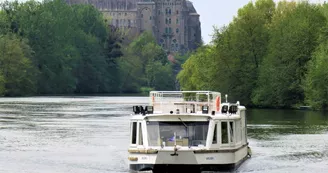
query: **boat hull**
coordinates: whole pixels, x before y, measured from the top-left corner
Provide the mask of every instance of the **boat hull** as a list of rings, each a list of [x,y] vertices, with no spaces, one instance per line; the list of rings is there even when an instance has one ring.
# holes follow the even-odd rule
[[[174,172],[177,170],[182,170],[185,172],[189,172],[198,173],[202,171],[230,171],[236,169],[244,161],[248,158],[247,146],[244,146],[237,149],[228,151],[222,151],[218,152],[217,150],[206,150],[202,152],[195,152],[189,151],[177,152],[177,156],[171,156],[172,152],[159,152],[156,154],[147,155],[149,154],[139,155],[134,155],[141,159],[135,162],[130,162],[130,172],[151,170],[156,173],[169,172]],[[144,161],[143,159],[150,158]]]
[[[199,165],[179,164],[130,164],[130,171],[131,173],[141,171],[151,171],[154,173],[168,173],[181,172],[182,169],[184,171],[182,172],[195,173],[199,173],[203,171],[232,171],[238,168],[247,158],[248,157],[244,157],[240,162],[231,164],[205,164]]]

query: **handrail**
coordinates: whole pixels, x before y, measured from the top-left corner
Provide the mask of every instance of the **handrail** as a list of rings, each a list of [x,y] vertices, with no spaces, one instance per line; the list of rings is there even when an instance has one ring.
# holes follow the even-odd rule
[[[151,91],[150,94],[150,102],[152,106],[154,106],[155,113],[156,112],[168,112],[175,111],[178,109],[182,112],[187,112],[187,110],[193,110],[190,112],[197,112],[202,110],[202,106],[206,106],[205,105],[209,106],[209,111],[215,111],[216,109],[216,104],[218,96],[221,103],[221,94],[220,92],[210,91]]]

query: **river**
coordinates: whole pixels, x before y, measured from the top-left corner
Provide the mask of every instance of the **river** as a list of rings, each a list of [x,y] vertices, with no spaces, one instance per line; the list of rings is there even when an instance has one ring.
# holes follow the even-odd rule
[[[145,97],[25,97],[23,98],[0,98],[0,172],[9,173],[116,173],[128,173],[127,156],[127,151],[129,140],[129,115],[132,111],[132,105],[144,105],[149,100]],[[292,172],[328,172],[328,113],[294,110],[266,110],[254,109],[247,111],[248,121],[248,139],[253,154],[252,158],[243,163],[236,172],[260,173],[265,172],[271,173]]]

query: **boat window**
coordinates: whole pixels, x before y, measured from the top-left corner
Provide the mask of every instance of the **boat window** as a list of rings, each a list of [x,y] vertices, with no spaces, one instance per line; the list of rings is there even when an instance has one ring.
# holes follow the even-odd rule
[[[134,122],[132,124],[132,144],[136,144],[136,140],[137,128],[137,124],[138,123]]]
[[[208,129],[209,122],[186,122],[180,121],[178,122],[147,122],[148,141],[150,146],[172,146],[176,145],[185,146],[191,146],[206,145],[206,141]]]
[[[236,126],[235,130],[236,138],[236,142],[241,142],[242,139],[241,138],[242,131],[241,130],[241,121],[239,120],[237,121],[236,122]]]
[[[142,132],[142,127],[140,122],[139,125],[139,140],[138,144],[141,145],[143,145],[143,138],[142,135],[143,137]]]
[[[214,132],[213,135],[213,139],[212,144],[217,144],[217,124],[215,124]]]
[[[230,132],[229,130],[230,134],[230,142],[234,142],[234,131],[233,122],[231,121],[229,122],[230,126],[229,128]]]
[[[227,122],[221,122],[221,143],[224,144],[228,143],[228,129]]]

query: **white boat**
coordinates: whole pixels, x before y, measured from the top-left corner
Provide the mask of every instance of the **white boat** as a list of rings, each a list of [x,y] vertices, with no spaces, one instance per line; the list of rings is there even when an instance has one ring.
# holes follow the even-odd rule
[[[161,172],[192,172],[213,171],[232,170],[238,167],[244,160],[250,156],[250,151],[247,140],[246,120],[245,107],[238,103],[221,103],[221,93],[210,91],[150,91],[150,106],[133,106],[133,115],[131,119],[130,145],[128,150],[129,154],[128,158],[129,162],[130,172],[151,170],[156,173]]]

